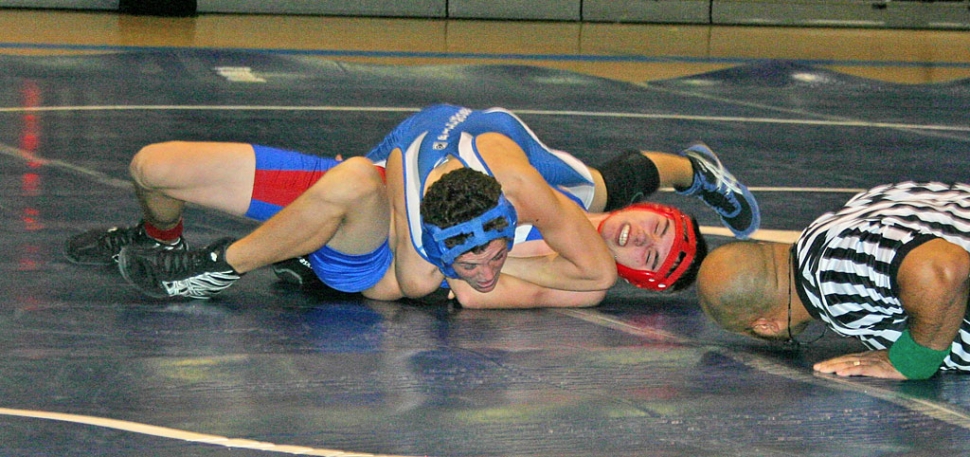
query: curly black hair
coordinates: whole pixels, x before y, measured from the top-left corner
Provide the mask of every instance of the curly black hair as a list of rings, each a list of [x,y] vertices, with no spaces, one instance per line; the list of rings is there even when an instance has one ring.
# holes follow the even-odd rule
[[[421,202],[420,211],[423,221],[443,229],[474,219],[497,205],[501,192],[501,186],[495,178],[478,171],[463,167],[447,173],[429,187]],[[485,224],[485,230],[504,229],[508,221],[500,217]],[[469,235],[458,235],[445,241],[445,245],[449,248],[462,243]]]

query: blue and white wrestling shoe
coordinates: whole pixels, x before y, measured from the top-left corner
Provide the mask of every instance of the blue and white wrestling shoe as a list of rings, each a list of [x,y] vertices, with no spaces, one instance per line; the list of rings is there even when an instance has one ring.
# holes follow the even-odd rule
[[[694,178],[691,186],[686,189],[675,189],[677,194],[697,197],[718,213],[723,224],[732,231],[737,238],[746,239],[760,227],[760,211],[756,200],[746,187],[742,184],[725,168],[711,149],[701,142],[684,150],[681,154],[691,161],[694,172]]]

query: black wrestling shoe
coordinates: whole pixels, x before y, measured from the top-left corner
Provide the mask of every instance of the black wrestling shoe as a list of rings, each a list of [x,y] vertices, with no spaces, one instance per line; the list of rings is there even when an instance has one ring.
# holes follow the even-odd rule
[[[234,284],[242,275],[236,272],[225,260],[225,252],[228,246],[234,242],[234,238],[223,238],[199,250],[185,251],[178,251],[147,249],[132,245],[122,249],[119,255],[118,263],[122,276],[131,284],[147,295],[157,298],[181,296],[197,299],[208,299]]]
[[[706,145],[698,143],[681,153],[690,160],[694,170],[694,178],[691,186],[686,189],[675,189],[678,194],[697,197],[718,213],[723,224],[732,231],[737,238],[746,239],[760,227],[760,212],[757,202],[746,186],[739,182],[723,165],[714,153]]]
[[[279,280],[285,283],[305,287],[312,287],[319,286],[323,284],[313,270],[309,260],[304,256],[290,259],[275,263],[271,267],[273,272]]]
[[[116,264],[119,252],[126,246],[133,245],[149,249],[166,250],[187,250],[187,245],[181,237],[173,244],[163,243],[147,235],[144,229],[144,222],[135,225],[126,227],[118,226],[106,228],[93,229],[73,236],[67,240],[65,248],[65,255],[68,260],[74,263],[84,265],[99,265],[103,266]]]

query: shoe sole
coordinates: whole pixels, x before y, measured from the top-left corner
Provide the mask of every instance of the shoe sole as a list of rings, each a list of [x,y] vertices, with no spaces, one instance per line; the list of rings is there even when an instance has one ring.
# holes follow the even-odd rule
[[[103,267],[115,265],[117,263],[113,260],[107,263],[103,262],[87,262],[76,259],[69,256],[66,253],[64,256],[66,260],[67,260],[72,264],[82,266],[103,266]]]
[[[290,269],[273,269],[274,273],[280,281],[289,284],[301,286],[304,284],[301,276],[292,270]]]
[[[64,258],[71,263],[76,265],[87,266],[112,266],[118,264],[118,260],[114,257],[109,261],[84,261],[77,258],[71,256],[69,252],[69,247],[65,246],[63,253]],[[184,244],[183,243],[184,249],[188,249],[188,243]]]
[[[71,256],[69,250],[69,246],[65,246],[65,250],[63,252],[63,256],[71,263],[76,265],[91,266],[109,266],[118,263],[113,259],[107,262],[103,261],[85,261]]]
[[[117,264],[120,272],[122,276],[129,285],[145,295],[156,299],[173,298],[174,296],[167,294],[160,294],[146,290],[132,281],[127,272],[128,262],[126,253],[127,247],[119,253]]]

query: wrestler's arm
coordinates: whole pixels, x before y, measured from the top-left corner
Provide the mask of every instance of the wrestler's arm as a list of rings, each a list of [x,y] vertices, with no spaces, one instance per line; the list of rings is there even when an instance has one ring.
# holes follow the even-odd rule
[[[438,268],[427,261],[417,253],[412,242],[405,204],[401,150],[397,149],[389,155],[386,165],[386,179],[389,199],[391,203],[392,217],[392,237],[390,241],[395,257],[393,266],[397,284],[404,296],[411,298],[419,298],[430,294],[438,289],[445,278]]]
[[[502,271],[532,283],[554,289],[581,291],[593,291],[607,289],[615,283],[617,277],[614,260],[605,243],[589,221],[584,211],[560,193],[550,187],[535,168],[530,164],[521,148],[506,136],[496,133],[481,134],[475,139],[479,151],[502,186],[503,192],[516,209],[519,223],[531,224],[539,230],[547,244],[555,251],[553,255],[528,259],[527,263],[518,268]]]
[[[941,238],[926,242],[909,252],[900,265],[897,278],[900,301],[908,316],[907,324],[913,340],[919,345],[936,350],[948,350],[955,338],[964,319],[970,286],[970,255],[960,247]],[[898,379],[906,378],[891,365],[887,350],[858,354],[852,354],[827,360],[816,365],[815,370],[847,376],[859,375]]]
[[[449,280],[449,284],[456,300],[465,308],[486,309],[517,309],[555,307],[562,308],[590,307],[599,304],[606,295],[607,290],[585,291],[570,291],[554,289],[540,286],[506,274],[502,274],[495,288],[487,293],[482,293],[475,290],[462,280]]]

